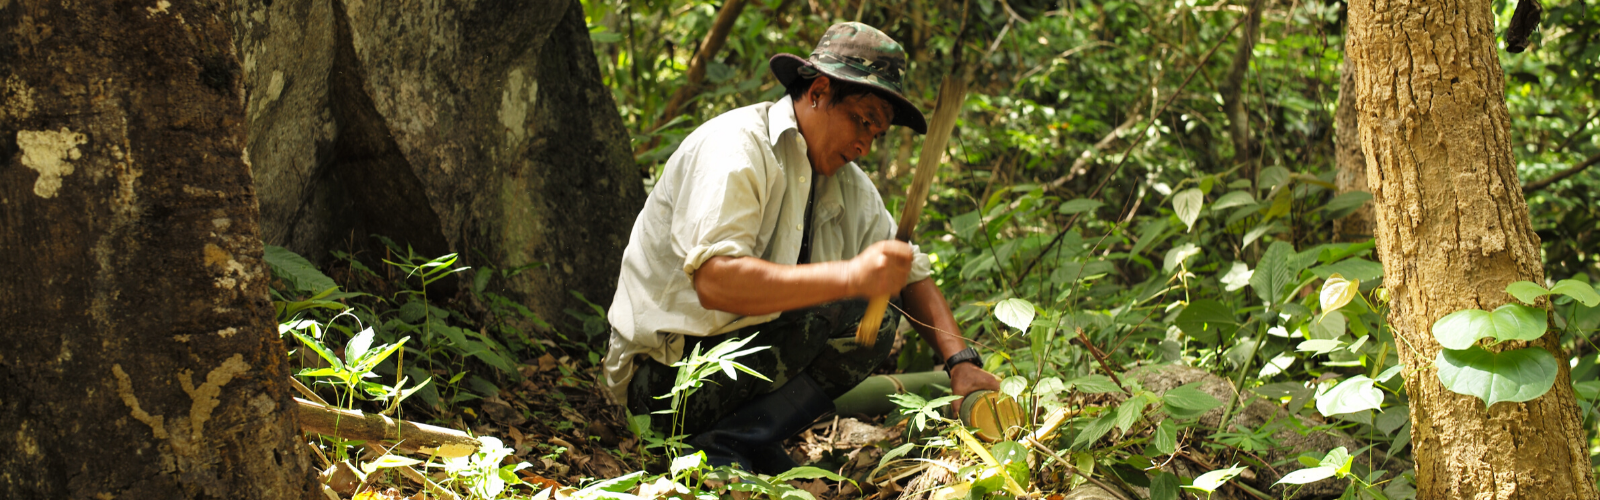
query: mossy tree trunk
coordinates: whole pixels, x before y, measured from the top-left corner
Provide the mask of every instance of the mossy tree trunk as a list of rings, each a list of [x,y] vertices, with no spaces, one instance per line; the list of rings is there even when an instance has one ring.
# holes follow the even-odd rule
[[[294,419],[284,352],[274,326],[249,165],[244,155],[244,114],[240,70],[218,2],[0,0],[0,149],[0,325],[0,450],[0,498],[213,498],[286,499],[321,498]]]
[[[1586,444],[1565,362],[1550,393],[1525,403],[1501,403],[1485,410],[1483,401],[1445,390],[1432,363],[1441,349],[1431,334],[1431,324],[1443,315],[1465,308],[1492,309],[1511,300],[1503,288],[1516,280],[1543,281],[1538,237],[1533,232],[1511,153],[1504,79],[1496,51],[1490,0],[1397,2],[1382,0],[1355,0],[1350,3],[1349,55],[1355,69],[1361,138],[1376,218],[1375,232],[1389,293],[1392,319],[1410,397],[1419,499],[1596,499]],[[1530,343],[1563,357],[1553,334]],[[1529,343],[1509,342],[1493,349],[1521,348]]]

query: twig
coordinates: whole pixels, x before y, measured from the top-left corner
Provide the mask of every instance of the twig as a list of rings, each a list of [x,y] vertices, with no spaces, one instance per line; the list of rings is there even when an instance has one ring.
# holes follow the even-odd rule
[[[1103,370],[1123,392],[1127,392],[1126,388],[1109,365],[1103,352],[1091,342],[1087,338],[1080,327],[1075,330],[1077,334],[1076,339],[1089,350],[1091,354],[1097,361]]]
[[[1600,154],[1597,154],[1576,165],[1553,175],[1545,179],[1541,180],[1525,185],[1522,189],[1523,193],[1529,193],[1546,187],[1551,184],[1575,175],[1579,173],[1600,161]]]
[[[295,398],[297,414],[302,431],[354,440],[375,441],[381,440],[395,443],[399,449],[449,457],[461,457],[476,451],[481,444],[477,439],[457,430],[395,419],[381,415],[337,408]]]

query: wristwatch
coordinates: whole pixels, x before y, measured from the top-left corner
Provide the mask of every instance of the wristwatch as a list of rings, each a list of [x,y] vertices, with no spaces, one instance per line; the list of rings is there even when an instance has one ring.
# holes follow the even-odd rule
[[[963,363],[972,363],[981,368],[981,359],[976,350],[971,347],[967,347],[946,359],[944,363],[944,370],[948,373],[957,365]]]

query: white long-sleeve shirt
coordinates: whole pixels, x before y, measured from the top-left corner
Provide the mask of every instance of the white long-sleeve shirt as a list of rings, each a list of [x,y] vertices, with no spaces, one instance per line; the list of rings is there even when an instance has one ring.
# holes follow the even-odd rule
[[[616,294],[607,315],[613,330],[604,364],[605,379],[614,402],[625,405],[628,385],[636,371],[635,358],[642,353],[668,366],[681,358],[685,335],[710,336],[773,320],[780,314],[745,316],[701,307],[691,276],[706,261],[715,256],[756,257],[778,264],[793,265],[798,261],[808,197],[814,196],[811,262],[849,260],[876,242],[892,238],[897,226],[869,178],[855,163],[848,163],[831,176],[822,176],[812,190],[812,171],[790,97],[781,100],[739,108],[709,120],[690,134],[672,155],[634,225],[623,258]],[[931,272],[928,256],[917,249],[907,284],[927,278]]]

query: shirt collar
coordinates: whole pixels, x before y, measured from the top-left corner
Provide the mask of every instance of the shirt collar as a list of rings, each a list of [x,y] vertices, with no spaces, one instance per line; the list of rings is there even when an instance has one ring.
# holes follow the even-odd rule
[[[775,147],[784,133],[792,130],[798,133],[797,119],[794,112],[793,102],[791,96],[785,96],[774,104],[768,111],[768,129],[770,145]]]

